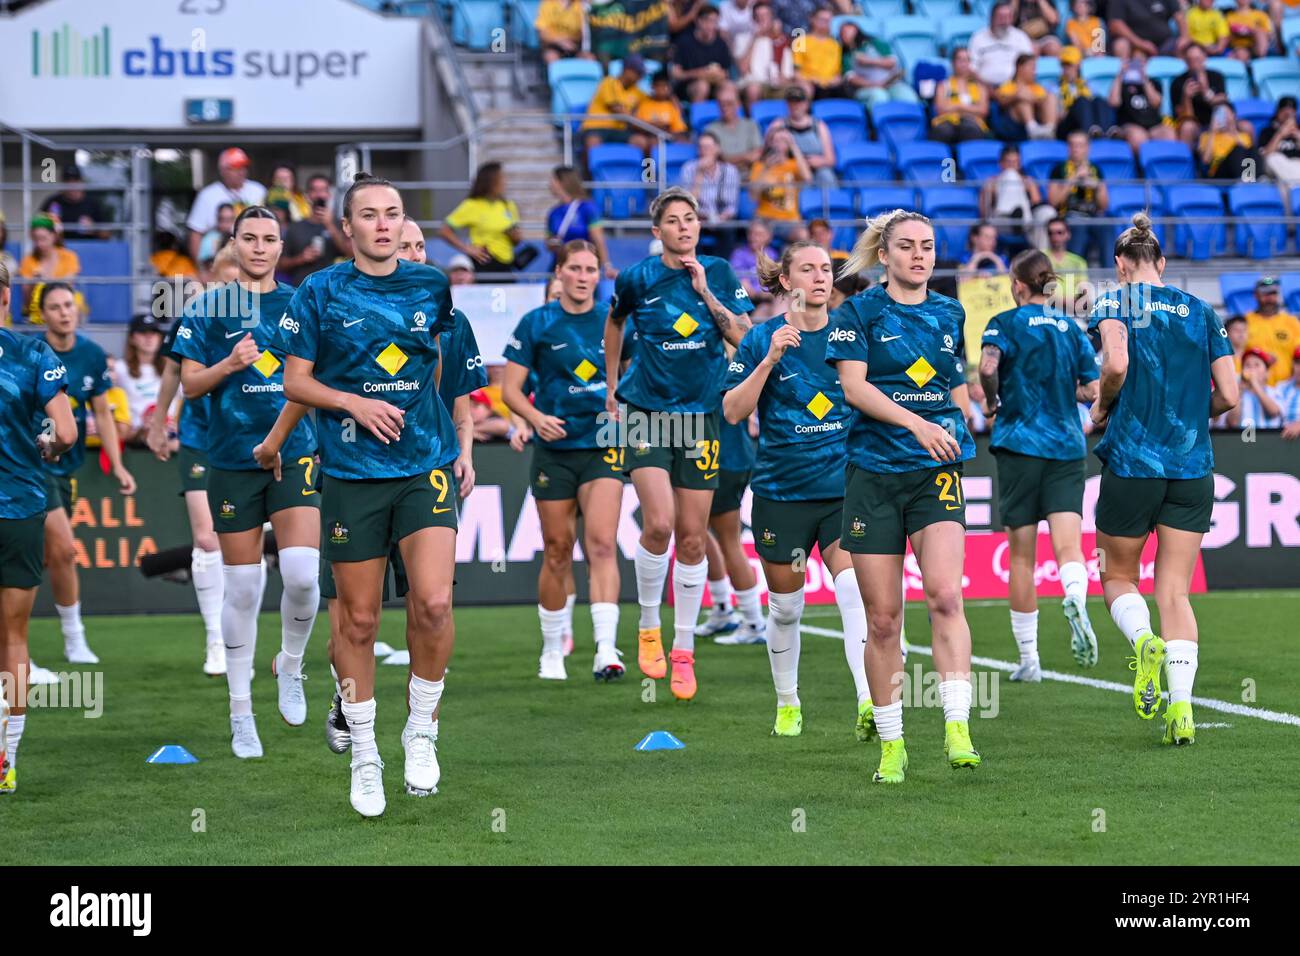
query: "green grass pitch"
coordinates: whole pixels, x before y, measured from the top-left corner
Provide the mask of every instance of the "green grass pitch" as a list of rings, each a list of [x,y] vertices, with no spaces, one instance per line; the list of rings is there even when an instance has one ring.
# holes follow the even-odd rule
[[[103,661],[105,710],[98,720],[72,710],[32,710],[22,746],[18,794],[0,801],[0,826],[13,861],[40,864],[879,864],[1241,864],[1293,862],[1300,854],[1294,783],[1300,776],[1300,727],[1197,707],[1200,729],[1195,747],[1174,749],[1158,745],[1163,720],[1139,721],[1127,694],[1058,682],[1015,686],[1000,676],[997,718],[972,720],[972,737],[986,761],[977,771],[951,771],[942,760],[942,711],[909,707],[905,726],[911,764],[905,785],[893,789],[870,784],[880,745],[854,741],[852,684],[837,640],[805,633],[800,669],[805,732],[794,740],[769,736],[776,706],[764,648],[699,645],[700,696],[689,705],[673,701],[666,680],[647,690],[635,665],[633,608],[624,607],[620,633],[629,673],[622,683],[597,686],[590,677],[591,621],[581,605],[575,616],[577,646],[565,684],[535,678],[538,641],[534,608],[462,609],[441,722],[441,793],[421,800],[403,793],[400,733],[405,718],[404,667],[379,666],[377,724],[389,803],[384,817],[364,821],[348,805],[348,758],[327,751],[321,727],[332,689],[325,657],[327,623],[322,613],[307,656],[309,723],[294,730],[279,718],[269,663],[279,641],[278,615],[263,615],[253,695],[266,757],[241,762],[230,755],[225,683],[203,677],[197,617],[88,618],[89,639]],[[1203,640],[1196,694],[1239,704],[1253,681],[1253,708],[1300,714],[1300,677],[1293,666],[1300,592],[1220,593],[1194,598]],[[1004,603],[968,607],[976,654],[1008,661],[1015,655]],[[1130,684],[1126,646],[1098,600],[1090,605],[1101,645],[1101,663],[1087,676]],[[1040,644],[1045,668],[1076,674],[1058,602],[1043,601]],[[31,646],[38,662],[58,670],[62,651],[56,620],[34,621]],[[191,766],[146,766],[146,757],[164,743],[181,743],[201,759]],[[632,748],[648,731],[669,729],[687,744],[681,752],[636,753]],[[929,645],[925,609],[912,604],[906,616],[912,643]],[[385,612],[380,639],[403,647],[401,613]],[[839,629],[833,610],[818,609],[805,623]]]

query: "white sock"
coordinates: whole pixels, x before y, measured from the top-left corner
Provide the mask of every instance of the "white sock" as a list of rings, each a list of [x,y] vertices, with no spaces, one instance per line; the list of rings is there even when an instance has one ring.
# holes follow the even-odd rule
[[[6,738],[6,746],[8,759],[11,766],[15,766],[19,747],[25,725],[26,715],[15,715],[11,713],[8,719],[8,728]]]
[[[364,701],[353,702],[343,701],[342,710],[351,734],[352,762],[354,766],[362,757],[378,757],[375,733],[376,701],[373,697]]]
[[[873,711],[877,730],[882,742],[901,739],[903,735],[903,708],[902,701],[900,700],[886,705],[876,704]]]
[[[834,577],[835,598],[840,611],[844,636],[844,649],[845,657],[854,681],[858,704],[871,700],[865,668],[865,650],[867,638],[867,625],[864,606],[854,570],[849,567]]]
[[[572,635],[573,631],[573,613],[576,602],[576,594],[567,594],[564,609],[563,633]]]
[[[261,565],[223,565],[223,571],[225,580],[222,613],[222,634],[227,652],[227,678],[232,716],[251,714],[251,674],[256,645],[258,618],[264,573]]]
[[[444,689],[445,680],[430,681],[411,674],[409,678],[408,692],[409,712],[408,720],[404,733],[409,734],[419,731],[428,731],[433,722],[433,715],[436,710]]]
[[[1193,686],[1198,665],[1199,646],[1197,642],[1186,640],[1168,640],[1166,644],[1166,657],[1165,666],[1168,682],[1170,701],[1174,703],[1191,701]]]
[[[221,619],[224,590],[224,579],[220,551],[209,552],[197,547],[192,550],[191,576],[199,608],[207,634],[207,643],[213,643],[222,640],[221,629]]]
[[[640,615],[639,628],[656,628],[660,626],[660,611],[669,562],[668,552],[658,555],[649,552],[638,542],[634,560]]]
[[[619,617],[619,604],[611,602],[595,602],[590,607],[595,643],[598,649],[606,645],[611,649],[615,647]]]
[[[1150,612],[1145,600],[1139,593],[1129,592],[1115,599],[1110,608],[1110,612],[1114,622],[1124,635],[1132,647],[1136,647],[1138,640],[1145,634],[1152,633]]]
[[[309,547],[288,547],[279,550],[279,567],[284,587],[281,602],[282,634],[282,649],[278,667],[281,673],[295,674],[300,672],[303,655],[310,637],[320,602],[319,574],[320,558],[318,549]]]
[[[969,679],[959,679],[940,682],[939,687],[940,695],[945,717],[945,722],[950,721],[968,722],[970,713],[972,696],[972,686]]]
[[[1074,597],[1081,602],[1085,601],[1088,587],[1088,575],[1085,566],[1079,562],[1068,562],[1059,566],[1059,577],[1067,598]]]
[[[801,644],[799,624],[805,601],[804,589],[786,593],[770,592],[766,630],[768,656],[779,706],[800,706],[797,692],[799,659]]]
[[[1022,612],[1011,609],[1010,616],[1012,633],[1019,649],[1020,663],[1025,664],[1038,661],[1039,657],[1037,644],[1039,611]]]
[[[539,604],[538,611],[543,642],[543,653],[563,653],[563,637],[566,612],[564,609],[548,610]]]
[[[763,621],[759,587],[757,583],[749,589],[735,591],[735,595],[740,612],[745,623],[756,628],[762,627]]]
[[[83,642],[85,638],[85,632],[81,617],[81,603],[78,601],[68,606],[54,605],[60,621],[61,630],[66,643],[71,642]]]
[[[695,629],[703,596],[703,590],[707,577],[707,562],[703,560],[694,565],[687,565],[678,560],[674,566],[673,582],[675,634],[672,649],[694,651]]]
[[[708,583],[711,605],[723,611],[730,611],[733,588],[729,577],[724,574],[723,578],[716,580],[710,579]]]

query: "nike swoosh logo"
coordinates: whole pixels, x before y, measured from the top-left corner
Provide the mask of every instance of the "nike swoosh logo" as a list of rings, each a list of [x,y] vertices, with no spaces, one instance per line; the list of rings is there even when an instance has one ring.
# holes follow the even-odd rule
[[[645,305],[652,304],[660,300],[662,296],[657,296],[652,298],[646,299],[644,302]]]
[[[901,338],[901,334],[886,337],[882,337],[878,340],[882,343],[885,343]]]
[[[790,650],[790,648],[786,648],[781,650],[771,649],[771,653],[774,654],[784,653]]]
[[[945,505],[946,510],[951,511],[955,510],[959,510],[960,505]]]
[[[793,373],[789,375],[784,375],[779,377],[779,381],[782,382],[795,377],[798,377],[799,373]]]
[[[304,623],[313,619],[311,617],[305,618],[300,618],[294,617],[293,619],[295,622]]]
[[[440,508],[434,507],[432,510],[433,514],[437,514],[446,513],[452,509],[446,507]]]
[[[704,476],[704,480],[709,480],[716,476],[717,472],[707,473]]]
[[[364,317],[360,319],[357,319],[343,322],[342,325],[343,328],[349,328],[364,321]]]
[[[227,339],[245,334],[245,330],[240,329],[234,332],[230,332],[225,334],[225,338]]]
[[[308,496],[318,493],[314,490],[309,490],[305,489],[301,491],[302,496]]]
[[[568,343],[561,343],[557,344],[552,344],[551,347],[552,350],[557,350],[562,349],[566,347]]]

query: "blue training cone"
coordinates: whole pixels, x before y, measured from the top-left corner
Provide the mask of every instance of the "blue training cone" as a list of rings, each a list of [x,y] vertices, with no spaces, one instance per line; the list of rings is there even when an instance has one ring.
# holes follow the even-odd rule
[[[147,764],[191,764],[199,762],[186,748],[180,745],[164,745],[147,758]]]
[[[685,749],[685,744],[668,731],[655,731],[648,734],[633,748],[638,751],[675,750]]]

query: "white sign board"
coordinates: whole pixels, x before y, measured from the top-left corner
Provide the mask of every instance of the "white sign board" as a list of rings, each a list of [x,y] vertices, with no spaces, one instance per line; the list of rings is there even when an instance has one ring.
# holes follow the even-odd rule
[[[415,128],[419,126],[419,19],[383,17],[346,0],[52,0],[0,19],[0,120],[19,127],[43,129],[174,129],[185,126],[185,103],[193,98],[233,100],[232,130]]]
[[[504,285],[483,284],[452,286],[453,305],[467,316],[474,331],[481,355],[487,364],[504,364],[504,349],[507,339],[525,313],[544,304],[545,284],[541,283]]]

